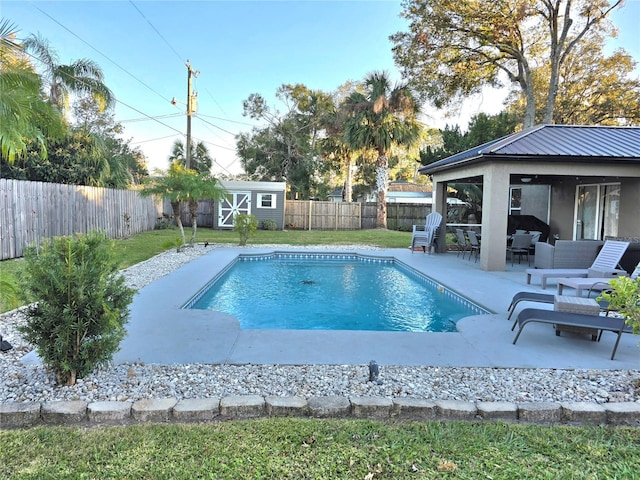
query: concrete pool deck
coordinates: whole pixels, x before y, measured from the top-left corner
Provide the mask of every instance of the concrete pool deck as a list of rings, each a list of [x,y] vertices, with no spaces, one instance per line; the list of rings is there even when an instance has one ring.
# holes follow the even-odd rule
[[[240,254],[257,254],[278,251],[316,251],[312,248],[283,248],[217,248],[140,290],[132,303],[127,335],[114,359],[116,363],[138,362],[168,364],[193,363],[224,364],[367,364],[372,358],[382,365],[469,367],[505,367],[575,369],[637,369],[640,365],[640,336],[623,335],[614,360],[609,360],[616,336],[608,331],[604,333],[600,342],[591,342],[590,336],[566,333],[557,338],[551,325],[531,324],[525,328],[516,345],[511,344],[516,333],[511,331],[512,322],[507,320],[506,310],[514,294],[524,290],[543,293],[555,293],[557,287],[553,282],[544,291],[537,285],[526,285],[525,265],[507,265],[507,272],[484,272],[477,263],[457,257],[455,253],[429,255],[404,249],[362,250],[323,249],[318,252],[357,253],[370,256],[393,257],[496,314],[467,317],[458,322],[458,333],[428,333],[300,330],[242,330],[234,317],[218,312],[180,308],[204,285]],[[552,309],[551,305],[524,303],[518,309],[530,306]]]

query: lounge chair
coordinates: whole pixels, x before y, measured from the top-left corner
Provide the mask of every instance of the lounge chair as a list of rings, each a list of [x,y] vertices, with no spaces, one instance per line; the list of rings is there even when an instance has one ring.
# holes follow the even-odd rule
[[[541,277],[541,288],[546,289],[546,282],[548,278],[585,277],[602,277],[606,275],[612,275],[627,273],[623,270],[617,269],[618,264],[630,242],[607,240],[604,244],[590,268],[584,269],[526,269],[527,280],[527,284],[531,284],[531,276],[537,276]]]
[[[557,278],[558,292],[560,296],[563,292],[564,287],[575,288],[575,296],[582,296],[583,290],[589,290],[589,292],[596,290],[600,291],[610,288],[610,282],[612,278],[622,276],[626,276],[626,272],[622,275],[615,275],[612,277],[600,278],[595,277],[581,278]],[[635,279],[640,275],[640,262],[634,270],[630,278]]]
[[[443,218],[441,214],[437,212],[433,212],[426,216],[426,222],[424,226],[418,225],[413,225],[411,250],[413,254],[415,247],[422,247],[425,252],[428,250],[431,251],[431,247],[435,244],[437,245],[437,238],[439,229]]]
[[[622,333],[632,333],[632,329],[626,325],[624,318],[599,316],[593,315],[563,312],[550,310],[526,308],[519,313],[516,319],[516,324],[520,326],[512,344],[516,343],[525,325],[533,322],[550,324],[568,327],[583,328],[604,331],[611,331],[618,334],[611,357],[613,361]],[[559,336],[558,329],[555,334]]]
[[[550,304],[554,304],[555,299],[555,295],[553,294],[534,293],[534,292],[523,291],[515,294],[507,310],[509,314],[507,319],[510,320],[517,306],[521,302],[532,302]],[[514,323],[512,330],[514,329],[516,324]]]
[[[508,308],[508,314],[507,320],[510,320],[518,304],[522,302],[528,302],[541,303],[555,305],[556,295],[552,294],[546,294],[530,292],[517,292],[514,296]],[[601,311],[607,315],[610,311],[608,301],[602,300],[598,302]],[[513,324],[511,328],[512,332],[517,324],[517,319]]]

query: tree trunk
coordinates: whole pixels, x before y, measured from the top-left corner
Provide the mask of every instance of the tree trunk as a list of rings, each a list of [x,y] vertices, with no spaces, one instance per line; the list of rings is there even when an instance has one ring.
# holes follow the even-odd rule
[[[526,105],[525,113],[523,121],[523,128],[526,129],[534,126],[535,124],[536,104],[533,89],[530,87],[524,91],[525,95]]]
[[[197,229],[197,217],[198,201],[189,201],[189,212],[191,217],[192,223],[192,233],[191,238],[189,243],[192,247],[194,245]]]
[[[388,159],[385,153],[381,152],[378,157],[376,172],[377,206],[376,225],[377,228],[387,228],[387,209],[386,202],[388,183]]]
[[[352,181],[351,156],[347,154],[345,165],[346,169],[346,173],[344,193],[344,201],[348,203],[352,202],[353,191],[352,186]]]
[[[519,82],[525,97],[525,113],[523,121],[523,128],[525,129],[535,126],[536,106],[536,101],[534,92],[533,79],[528,64],[524,61],[520,63],[519,71],[520,69]]]
[[[558,89],[559,79],[559,68],[556,62],[552,63],[551,75],[549,83],[549,87],[546,100],[543,121],[544,124],[550,124],[554,123],[553,118]]]
[[[180,202],[171,202],[171,204],[173,215],[176,220],[177,225],[179,228],[181,234],[182,246],[186,243],[184,228],[181,220],[180,209]],[[180,248],[177,249],[180,251]]]

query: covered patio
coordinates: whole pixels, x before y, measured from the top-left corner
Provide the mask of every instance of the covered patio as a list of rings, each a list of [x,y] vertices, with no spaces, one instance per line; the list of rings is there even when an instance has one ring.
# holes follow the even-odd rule
[[[514,186],[548,186],[548,198],[545,209],[547,218],[540,218],[551,226],[550,238],[603,240],[608,237],[640,238],[640,127],[620,127],[541,125],[485,144],[436,162],[421,168],[420,173],[431,176],[433,182],[434,210],[440,212],[446,220],[448,185],[456,183],[474,183],[482,186],[483,192],[481,225],[482,245],[479,264],[484,271],[504,271],[506,266],[507,228],[508,217],[511,212],[511,196]],[[444,251],[446,242],[440,242],[439,249]]]

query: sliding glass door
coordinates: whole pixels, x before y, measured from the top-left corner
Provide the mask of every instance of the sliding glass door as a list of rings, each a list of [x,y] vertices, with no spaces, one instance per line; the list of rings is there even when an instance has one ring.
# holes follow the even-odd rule
[[[576,202],[575,239],[589,239],[602,240],[606,236],[617,236],[618,227],[620,184],[600,184],[598,185],[579,185],[577,189]]]

